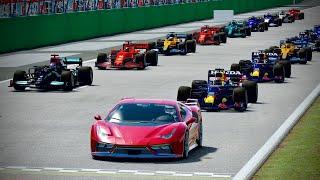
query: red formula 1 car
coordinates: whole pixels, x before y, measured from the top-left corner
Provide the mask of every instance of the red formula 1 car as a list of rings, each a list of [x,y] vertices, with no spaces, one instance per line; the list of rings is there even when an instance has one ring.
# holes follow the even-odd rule
[[[224,31],[225,28],[221,26],[210,26],[206,25],[206,26],[201,27],[200,32],[195,32],[193,35],[194,38],[198,44],[205,45],[218,45],[221,43],[226,43],[227,39],[227,36],[225,32]]]
[[[295,20],[300,20],[304,19],[304,13],[302,12],[298,9],[290,9],[288,12],[289,14],[295,18]]]
[[[125,158],[187,158],[189,152],[193,147],[202,146],[202,118],[200,109],[197,102],[183,103],[172,100],[146,99],[141,99],[127,98],[122,100],[116,104],[103,120],[100,115],[95,115],[95,121],[91,128],[91,154],[94,159]]]
[[[155,46],[151,43],[136,43],[126,42],[125,44],[124,42],[122,49],[118,50],[112,50],[110,54],[104,53],[99,53],[96,60],[95,65],[98,69],[145,69],[145,67],[150,66],[157,66],[158,62],[158,52],[152,49]]]

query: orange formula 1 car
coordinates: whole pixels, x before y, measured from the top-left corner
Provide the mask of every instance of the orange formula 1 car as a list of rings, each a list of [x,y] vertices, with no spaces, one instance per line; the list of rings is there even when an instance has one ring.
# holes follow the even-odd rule
[[[205,45],[220,45],[220,43],[226,43],[227,39],[227,36],[225,32],[224,31],[225,28],[224,27],[216,26],[210,26],[206,25],[206,26],[201,27],[200,32],[196,32],[193,34],[194,38],[198,44]]]
[[[157,51],[153,50],[154,45],[151,43],[138,43],[126,42],[125,44],[124,42],[122,49],[118,50],[112,50],[110,54],[104,53],[99,53],[96,60],[95,65],[98,69],[137,69],[141,70],[146,68],[148,66],[157,66],[158,62],[158,55]]]

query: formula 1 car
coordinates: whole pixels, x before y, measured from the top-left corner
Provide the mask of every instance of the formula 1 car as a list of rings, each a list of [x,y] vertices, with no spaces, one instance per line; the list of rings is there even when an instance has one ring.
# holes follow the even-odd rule
[[[220,43],[226,43],[227,39],[227,36],[225,32],[224,31],[224,27],[214,26],[210,26],[206,25],[202,27],[201,26],[200,32],[197,32],[193,33],[193,37],[196,41],[198,44],[205,45],[220,45]]]
[[[104,53],[99,53],[97,57],[97,61],[95,62],[95,66],[99,69],[137,69],[142,70],[146,68],[148,66],[157,66],[158,62],[158,55],[157,51],[152,49],[154,45],[151,43],[134,43],[127,41],[129,42],[124,43],[122,49],[118,50],[112,50],[110,54]]]
[[[20,70],[15,71],[13,78],[10,82],[9,87],[12,87],[16,90],[23,91],[27,87],[42,89],[47,90],[51,89],[55,90],[58,89],[62,89],[66,91],[71,91],[75,87],[81,85],[91,85],[93,80],[93,72],[91,67],[87,66],[82,66],[82,59],[78,57],[60,57],[56,54],[52,54],[50,61],[50,65],[40,66],[34,66],[33,68],[29,68],[28,72]],[[68,69],[67,66],[69,64],[79,64],[75,69]]]
[[[312,31],[308,30],[304,31],[306,32],[300,32],[299,35],[294,37],[288,38],[286,40],[282,40],[280,41],[280,45],[284,43],[291,43],[295,45],[298,49],[306,48],[309,54],[308,55],[311,61],[312,55],[312,51],[320,51],[320,40],[318,39],[317,38],[317,34]]]
[[[157,40],[155,47],[158,51],[160,54],[169,55],[175,55],[179,54],[181,55],[185,55],[188,53],[195,53],[196,51],[196,40],[193,39],[192,34],[174,33],[173,32],[168,34],[167,34],[166,38],[162,40],[161,39]]]
[[[252,32],[263,32],[268,30],[268,23],[264,22],[264,19],[259,17],[258,17],[253,16],[248,19],[247,24],[251,29]]]
[[[300,9],[293,9],[295,8],[291,9],[287,12],[295,18],[295,20],[300,20],[304,19],[304,13],[299,10]]]
[[[269,27],[275,27],[282,26],[282,20],[277,16],[279,15],[273,15],[269,13],[268,13],[264,15],[265,22],[268,23]]]
[[[197,99],[200,106],[202,110],[213,111],[223,110],[233,108],[237,111],[242,112],[246,110],[248,103],[256,103],[258,96],[258,87],[256,82],[244,80],[243,75],[238,71],[226,71],[223,69],[217,69],[213,70],[208,70],[208,81],[204,80],[193,80],[191,87],[185,86],[179,87],[177,96],[177,100],[182,101],[186,101],[188,98]]]
[[[247,26],[247,22],[245,21],[238,21],[232,20],[225,28],[225,32],[226,32],[228,37],[241,37],[245,38],[247,36],[251,36],[251,30],[249,26]]]
[[[99,114],[95,116],[96,121],[91,127],[91,154],[94,159],[127,158],[150,158],[155,159],[166,158],[188,158],[190,149],[197,146],[201,148],[202,144],[203,129],[202,126],[202,117],[200,109],[197,102],[189,103],[183,103],[173,100],[151,99],[141,99],[127,98],[118,102],[106,116],[103,120]]]
[[[241,60],[237,63],[231,65],[231,70],[235,71],[239,71],[244,74],[247,79],[252,81],[261,82],[275,81],[276,83],[280,83],[284,82],[286,76],[288,79],[291,75],[291,65],[289,61],[287,60],[280,60],[280,58],[278,54],[277,53],[273,53],[261,51],[257,51],[259,52],[252,52],[252,59],[250,60]]]
[[[320,25],[315,25],[313,31],[316,35],[318,40],[320,40]]]
[[[294,16],[291,15],[291,14],[284,12],[286,11],[281,11],[278,16],[279,16],[279,17],[282,21],[282,23],[293,23],[295,20]]]

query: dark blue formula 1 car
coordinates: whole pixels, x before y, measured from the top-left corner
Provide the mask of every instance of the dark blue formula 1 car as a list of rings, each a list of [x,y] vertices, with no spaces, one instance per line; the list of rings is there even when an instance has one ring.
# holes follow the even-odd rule
[[[278,83],[280,83],[284,82],[285,78],[286,77],[290,78],[291,74],[291,65],[289,61],[287,60],[280,60],[279,54],[275,53],[270,53],[262,51],[258,51],[260,52],[253,52],[252,55],[252,59],[250,60],[241,60],[236,65],[236,63],[231,65],[231,70],[235,71],[239,71],[244,74],[247,79],[252,81],[259,82],[263,82],[274,81]]]
[[[225,32],[226,32],[228,37],[241,37],[245,38],[247,36],[251,36],[251,30],[249,26],[247,26],[247,22],[245,21],[238,21],[232,20],[225,28]]]
[[[263,32],[268,30],[268,23],[264,22],[264,19],[260,17],[257,17],[253,16],[248,19],[247,24],[251,29],[252,32]]]
[[[269,27],[277,27],[282,26],[282,20],[277,16],[279,15],[275,15],[268,13],[269,14],[265,14],[264,17],[266,23],[268,23]]]
[[[52,55],[50,61],[50,65],[40,66],[36,66],[32,68],[29,68],[28,72],[20,70],[18,70],[14,73],[13,80],[10,81],[10,87],[14,87],[15,91],[16,90],[24,91],[26,87],[38,88],[39,89],[49,90],[62,89],[66,91],[71,91],[75,87],[81,85],[91,85],[93,80],[93,72],[91,67],[87,66],[82,66],[82,59],[78,57],[69,58],[67,57],[60,57],[57,55]],[[66,66],[70,64],[77,64],[78,66],[74,69],[68,69]]]
[[[288,38],[285,40],[281,40],[280,42],[280,46],[283,44],[288,43],[292,43],[298,50],[302,49],[306,49],[307,52],[309,57],[308,60],[309,62],[312,58],[312,51],[320,51],[320,44],[318,40],[315,40],[315,34],[311,32],[307,31],[303,32],[300,32],[299,35],[294,37]]]
[[[194,39],[193,38],[192,34],[174,33],[169,33],[164,40],[159,39],[155,44],[155,49],[158,49],[158,53],[160,54],[169,55],[175,55],[179,54],[181,55],[185,55],[188,53],[195,53],[196,51],[196,40]]]
[[[217,69],[213,70],[208,70],[208,80],[193,80],[191,87],[185,86],[181,86],[178,91],[177,99],[180,101],[184,101],[188,102],[190,98],[191,99],[196,99],[200,106],[202,110],[213,111],[223,110],[232,108],[236,110],[241,112],[246,110],[248,103],[256,103],[258,96],[258,87],[256,82],[244,80],[242,79],[243,75],[238,71],[226,71],[222,69]]]

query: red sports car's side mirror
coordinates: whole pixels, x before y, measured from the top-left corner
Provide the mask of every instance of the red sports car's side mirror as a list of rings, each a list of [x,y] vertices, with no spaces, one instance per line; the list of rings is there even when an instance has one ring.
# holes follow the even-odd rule
[[[102,119],[100,115],[95,115],[94,118],[96,120],[101,120]]]
[[[196,122],[196,118],[193,117],[188,120],[186,122],[187,125],[191,124],[195,122]]]

